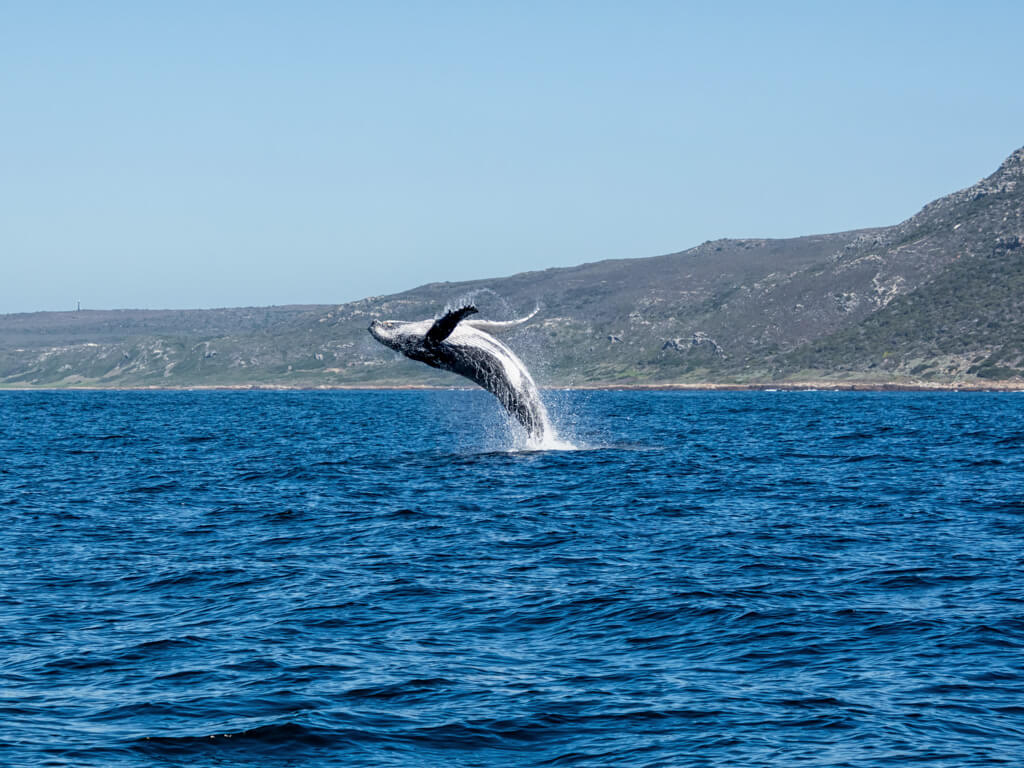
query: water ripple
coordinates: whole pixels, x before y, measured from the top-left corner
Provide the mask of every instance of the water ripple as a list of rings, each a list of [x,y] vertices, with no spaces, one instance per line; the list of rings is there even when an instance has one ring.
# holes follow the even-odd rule
[[[483,392],[0,393],[0,505],[4,526],[0,549],[0,716],[6,722],[0,764],[67,766],[617,766],[978,766],[1019,764],[1024,734],[1024,459],[1024,400],[1001,394],[856,393],[561,393],[552,414],[582,451],[516,451],[500,409]]]

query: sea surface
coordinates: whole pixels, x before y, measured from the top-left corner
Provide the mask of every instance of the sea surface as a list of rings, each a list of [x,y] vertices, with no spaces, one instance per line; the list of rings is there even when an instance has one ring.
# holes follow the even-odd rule
[[[659,766],[1024,766],[1024,393],[659,392],[547,393],[552,415],[576,450],[522,451],[492,397],[481,391],[419,392],[0,392],[0,764],[4,766]]]

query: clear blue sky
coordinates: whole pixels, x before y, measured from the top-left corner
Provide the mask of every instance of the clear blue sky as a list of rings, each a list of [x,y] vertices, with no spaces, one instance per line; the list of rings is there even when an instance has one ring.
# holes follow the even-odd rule
[[[783,237],[897,223],[934,198],[985,177],[1024,140],[1023,2],[560,2],[173,2],[0,2],[0,312],[85,308],[175,308],[339,302],[437,281],[489,277],[608,258],[653,256],[721,237]]]

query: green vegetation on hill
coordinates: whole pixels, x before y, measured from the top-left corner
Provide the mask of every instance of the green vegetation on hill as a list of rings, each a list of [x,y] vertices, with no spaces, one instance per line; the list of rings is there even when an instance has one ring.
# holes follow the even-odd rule
[[[1002,379],[1024,376],[1024,249],[1021,237],[1001,238],[990,251],[958,258],[935,278],[910,293],[899,296],[855,326],[844,329],[798,349],[783,358],[782,371],[795,367],[832,371],[858,371],[874,369],[931,380],[966,374],[985,379]]]

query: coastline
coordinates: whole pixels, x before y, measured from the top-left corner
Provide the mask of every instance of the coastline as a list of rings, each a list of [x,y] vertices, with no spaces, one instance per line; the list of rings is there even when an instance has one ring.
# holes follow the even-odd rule
[[[687,383],[624,384],[603,383],[545,386],[540,388],[545,391],[628,391],[675,392],[702,391],[740,392],[751,391],[774,392],[830,391],[839,392],[1024,392],[1024,381],[971,382],[881,382],[809,380],[794,382],[728,383],[705,382]],[[80,385],[58,386],[24,386],[0,384],[0,392],[62,392],[66,391],[111,392],[232,392],[252,391],[273,392],[323,391],[362,391],[366,392],[476,390],[475,386],[450,386],[413,384],[363,385],[324,384],[320,385],[289,385],[269,384],[99,386]]]

